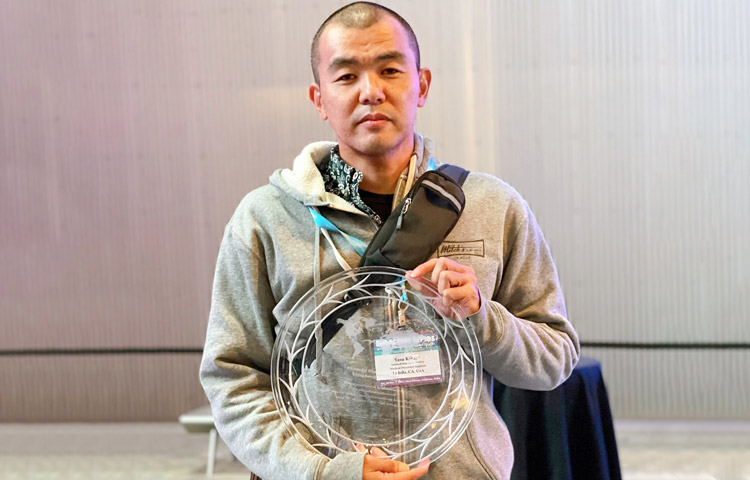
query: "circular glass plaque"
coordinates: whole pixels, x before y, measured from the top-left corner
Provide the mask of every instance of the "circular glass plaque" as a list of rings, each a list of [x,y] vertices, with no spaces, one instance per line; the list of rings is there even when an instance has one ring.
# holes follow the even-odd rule
[[[435,461],[455,444],[468,426],[476,409],[481,387],[482,365],[477,339],[468,322],[453,320],[465,316],[454,308],[443,307],[435,285],[427,279],[405,279],[405,270],[385,267],[366,267],[342,272],[321,282],[302,297],[282,324],[273,349],[271,373],[274,398],[287,427],[300,438],[330,457],[346,451],[356,451],[358,445],[381,448],[389,457],[414,466],[425,457]]]

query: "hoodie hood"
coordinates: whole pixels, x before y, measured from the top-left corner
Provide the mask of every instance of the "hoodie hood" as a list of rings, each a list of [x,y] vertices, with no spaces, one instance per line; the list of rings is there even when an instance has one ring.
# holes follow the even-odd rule
[[[326,158],[336,143],[323,141],[312,143],[306,146],[295,159],[292,169],[278,169],[270,177],[270,183],[305,205],[317,207],[325,206],[357,214],[366,215],[354,206],[337,195],[326,192],[323,178],[317,166],[322,161]],[[434,148],[431,140],[419,134],[414,133],[415,149],[412,157],[415,167],[412,174],[411,163],[405,168],[400,177],[394,194],[396,204],[408,191],[406,187],[428,169],[429,159],[433,154]],[[436,165],[440,164],[435,160]]]

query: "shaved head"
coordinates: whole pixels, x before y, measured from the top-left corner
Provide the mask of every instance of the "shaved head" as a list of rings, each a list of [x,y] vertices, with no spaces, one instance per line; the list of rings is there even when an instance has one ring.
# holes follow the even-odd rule
[[[337,24],[348,28],[361,29],[366,29],[372,26],[385,17],[391,17],[398,21],[404,28],[408,35],[410,47],[415,57],[417,70],[420,70],[420,56],[418,43],[415,35],[410,25],[397,13],[383,6],[369,2],[355,2],[341,8],[329,16],[321,25],[314,36],[311,47],[311,66],[315,82],[319,84],[319,74],[318,70],[320,62],[319,40],[328,25]]]

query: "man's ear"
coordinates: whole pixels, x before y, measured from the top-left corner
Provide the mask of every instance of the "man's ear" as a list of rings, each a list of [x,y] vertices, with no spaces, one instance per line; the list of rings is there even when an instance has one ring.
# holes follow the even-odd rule
[[[419,84],[420,90],[418,102],[418,107],[424,106],[426,102],[431,82],[431,72],[428,68],[423,68],[419,70]]]
[[[318,112],[319,117],[324,121],[328,118],[321,100],[321,94],[319,85],[316,83],[311,83],[309,89],[309,97]]]

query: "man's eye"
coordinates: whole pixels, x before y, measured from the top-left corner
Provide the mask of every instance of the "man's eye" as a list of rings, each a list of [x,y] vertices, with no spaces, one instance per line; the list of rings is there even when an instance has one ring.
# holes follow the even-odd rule
[[[383,70],[383,74],[388,75],[393,75],[401,72],[399,70],[395,68],[387,68]]]
[[[339,77],[338,77],[336,81],[349,81],[354,79],[356,77],[352,74],[345,74]]]

